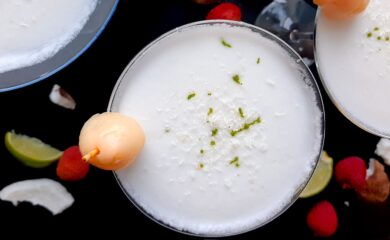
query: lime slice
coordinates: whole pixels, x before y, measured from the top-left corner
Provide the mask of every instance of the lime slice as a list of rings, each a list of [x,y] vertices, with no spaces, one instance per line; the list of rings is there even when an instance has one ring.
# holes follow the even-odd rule
[[[300,198],[305,198],[313,196],[321,192],[328,184],[329,183],[332,176],[333,170],[333,160],[324,150],[322,153],[319,161],[309,182],[303,191],[300,195]]]
[[[5,143],[6,147],[12,155],[26,165],[32,167],[36,168],[40,168],[45,167],[49,165],[60,158],[63,153],[57,149],[56,149],[36,138],[30,137],[25,135],[17,134],[13,132],[7,132],[5,136]]]

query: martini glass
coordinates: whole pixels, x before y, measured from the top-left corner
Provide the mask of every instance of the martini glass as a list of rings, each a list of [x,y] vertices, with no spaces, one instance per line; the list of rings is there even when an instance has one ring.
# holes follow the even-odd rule
[[[270,4],[263,9],[256,19],[255,24],[256,25],[273,33],[282,39],[301,55],[306,64],[311,65],[314,61],[313,46],[314,44],[313,39],[314,25],[316,13],[316,9],[310,0],[273,0]]]
[[[313,91],[313,104],[317,106],[321,113],[317,123],[321,126],[321,139],[319,143],[320,147],[312,160],[315,165],[319,158],[323,144],[324,138],[324,123],[325,119],[321,95],[313,75],[296,52],[278,37],[258,27],[241,22],[217,20],[215,21],[206,21],[196,22],[176,28],[158,38],[147,46],[136,55],[123,72],[119,79],[112,93],[108,108],[108,111],[115,112],[122,112],[120,107],[126,99],[124,95],[128,94],[127,88],[130,86],[135,86],[131,76],[136,75],[139,70],[139,66],[143,64],[148,55],[161,51],[161,45],[173,38],[178,34],[185,31],[189,31],[194,28],[218,26],[225,26],[237,28],[242,28],[257,33],[260,37],[271,41],[281,47],[286,54],[286,56],[292,63],[296,63],[297,70],[301,73],[296,80],[305,82],[305,87],[310,87]],[[284,202],[282,207],[277,211],[273,212],[269,217],[249,227],[238,230],[214,233],[210,232],[194,232],[183,229],[178,225],[163,221],[162,219],[167,219],[167,216],[158,216],[152,209],[158,204],[158,199],[152,200],[149,206],[141,201],[142,197],[133,191],[132,182],[127,179],[128,168],[113,172],[120,186],[130,202],[149,218],[162,226],[184,234],[201,237],[225,237],[240,234],[260,227],[275,219],[290,207],[296,201],[312,175],[314,167],[312,171],[308,171],[304,177],[304,181],[294,189],[294,195],[289,199]],[[155,81],[157,78],[149,78],[144,81]],[[155,82],[156,86],[161,83]],[[145,129],[146,134],[149,131]],[[174,208],[169,211],[175,211]],[[149,202],[150,199],[145,199]]]
[[[89,19],[76,37],[62,49],[53,56],[42,62],[29,66],[2,73],[0,73],[0,92],[12,90],[24,87],[40,81],[49,77],[64,68],[75,60],[88,49],[101,33],[111,18],[120,0],[105,0],[103,1],[99,1],[94,12],[90,15]]]

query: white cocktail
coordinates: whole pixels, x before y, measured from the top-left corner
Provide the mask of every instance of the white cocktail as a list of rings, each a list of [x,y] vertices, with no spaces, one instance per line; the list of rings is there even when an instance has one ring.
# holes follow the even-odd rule
[[[322,148],[324,119],[320,95],[310,73],[296,54],[276,37],[245,23],[221,22],[196,23],[182,27],[163,36],[144,49],[129,65],[121,77],[113,93],[109,109],[130,115],[137,119],[145,131],[146,140],[144,148],[137,160],[132,166],[116,172],[116,177],[129,199],[154,219],[174,229],[187,233],[205,236],[222,236],[236,234],[254,229],[272,220],[292,204],[309,179]]]
[[[34,65],[44,61],[53,56],[72,40],[74,39],[81,30],[96,7],[98,0],[35,0],[31,1],[19,0],[0,0],[0,73]]]
[[[335,104],[345,116],[358,126],[374,134],[390,137],[390,109],[387,105],[390,101],[390,32],[389,21],[390,1],[382,0],[371,0],[366,10],[362,13],[348,20],[341,21],[328,19],[319,10],[316,32],[316,58],[320,75],[328,93]]]

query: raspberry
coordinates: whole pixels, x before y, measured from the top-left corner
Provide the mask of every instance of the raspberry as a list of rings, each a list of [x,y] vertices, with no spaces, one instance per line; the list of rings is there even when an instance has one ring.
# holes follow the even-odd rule
[[[207,20],[218,19],[232,20],[239,21],[241,20],[241,12],[240,8],[236,5],[232,3],[222,3],[211,9],[206,18]]]
[[[353,157],[348,157],[344,159],[337,163],[335,169],[335,173],[336,181],[341,184],[342,188],[346,189],[351,188],[356,189],[361,189],[365,187],[366,181],[366,165],[363,159],[355,156],[351,156]]]
[[[332,236],[336,232],[338,224],[338,219],[337,214],[332,204],[325,200],[320,202],[319,202],[311,208],[307,216],[306,220],[308,225],[316,236],[323,237],[328,237]]]
[[[82,156],[80,150],[78,146],[72,146],[64,151],[64,152],[58,163],[56,171],[57,175],[61,180],[68,181],[75,181],[83,179],[87,174],[89,171],[89,164],[82,160]]]

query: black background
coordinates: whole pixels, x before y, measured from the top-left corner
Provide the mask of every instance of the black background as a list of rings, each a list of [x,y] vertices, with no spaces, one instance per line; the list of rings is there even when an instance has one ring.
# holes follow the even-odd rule
[[[1,113],[0,122],[0,135],[4,136],[6,132],[13,129],[17,132],[36,137],[60,149],[64,149],[78,143],[79,132],[84,122],[94,113],[106,111],[110,95],[116,81],[130,60],[148,43],[165,32],[183,24],[204,19],[211,6],[197,5],[189,0],[173,1],[138,1],[122,0],[110,23],[95,43],[79,58],[68,67],[46,80],[25,88],[0,94]],[[53,216],[42,207],[34,207],[28,203],[21,203],[17,208],[8,202],[0,201],[0,233],[18,235],[62,237],[68,234],[77,237],[85,233],[90,237],[108,234],[112,237],[121,236],[128,238],[151,237],[174,239],[193,238],[162,227],[146,217],[129,202],[119,187],[112,173],[93,168],[87,178],[79,182],[71,183],[62,182],[75,199],[74,205],[57,216]],[[389,204],[378,206],[370,206],[359,201],[352,192],[341,190],[333,179],[329,186],[320,195],[304,200],[299,200],[280,217],[263,227],[249,233],[233,237],[239,239],[310,239],[314,237],[305,224],[306,214],[310,207],[319,200],[327,199],[333,203],[339,215],[339,228],[333,239],[390,239],[390,215]],[[337,161],[347,156],[356,155],[367,160],[374,155],[375,145],[380,138],[367,133],[353,125],[339,113],[320,86],[323,95],[326,112],[326,134],[325,149]],[[33,169],[24,166],[10,155],[5,148],[4,144],[0,144],[0,188],[19,180],[47,177],[58,180],[55,173],[55,164],[43,169]],[[73,111],[64,109],[51,103],[48,97],[53,84],[59,84],[69,92],[77,101],[77,108]],[[258,14],[270,1],[241,0],[236,2],[243,8],[245,22],[253,23]],[[313,74],[318,78],[316,68],[312,67]],[[344,201],[350,201],[350,207],[345,206]]]

